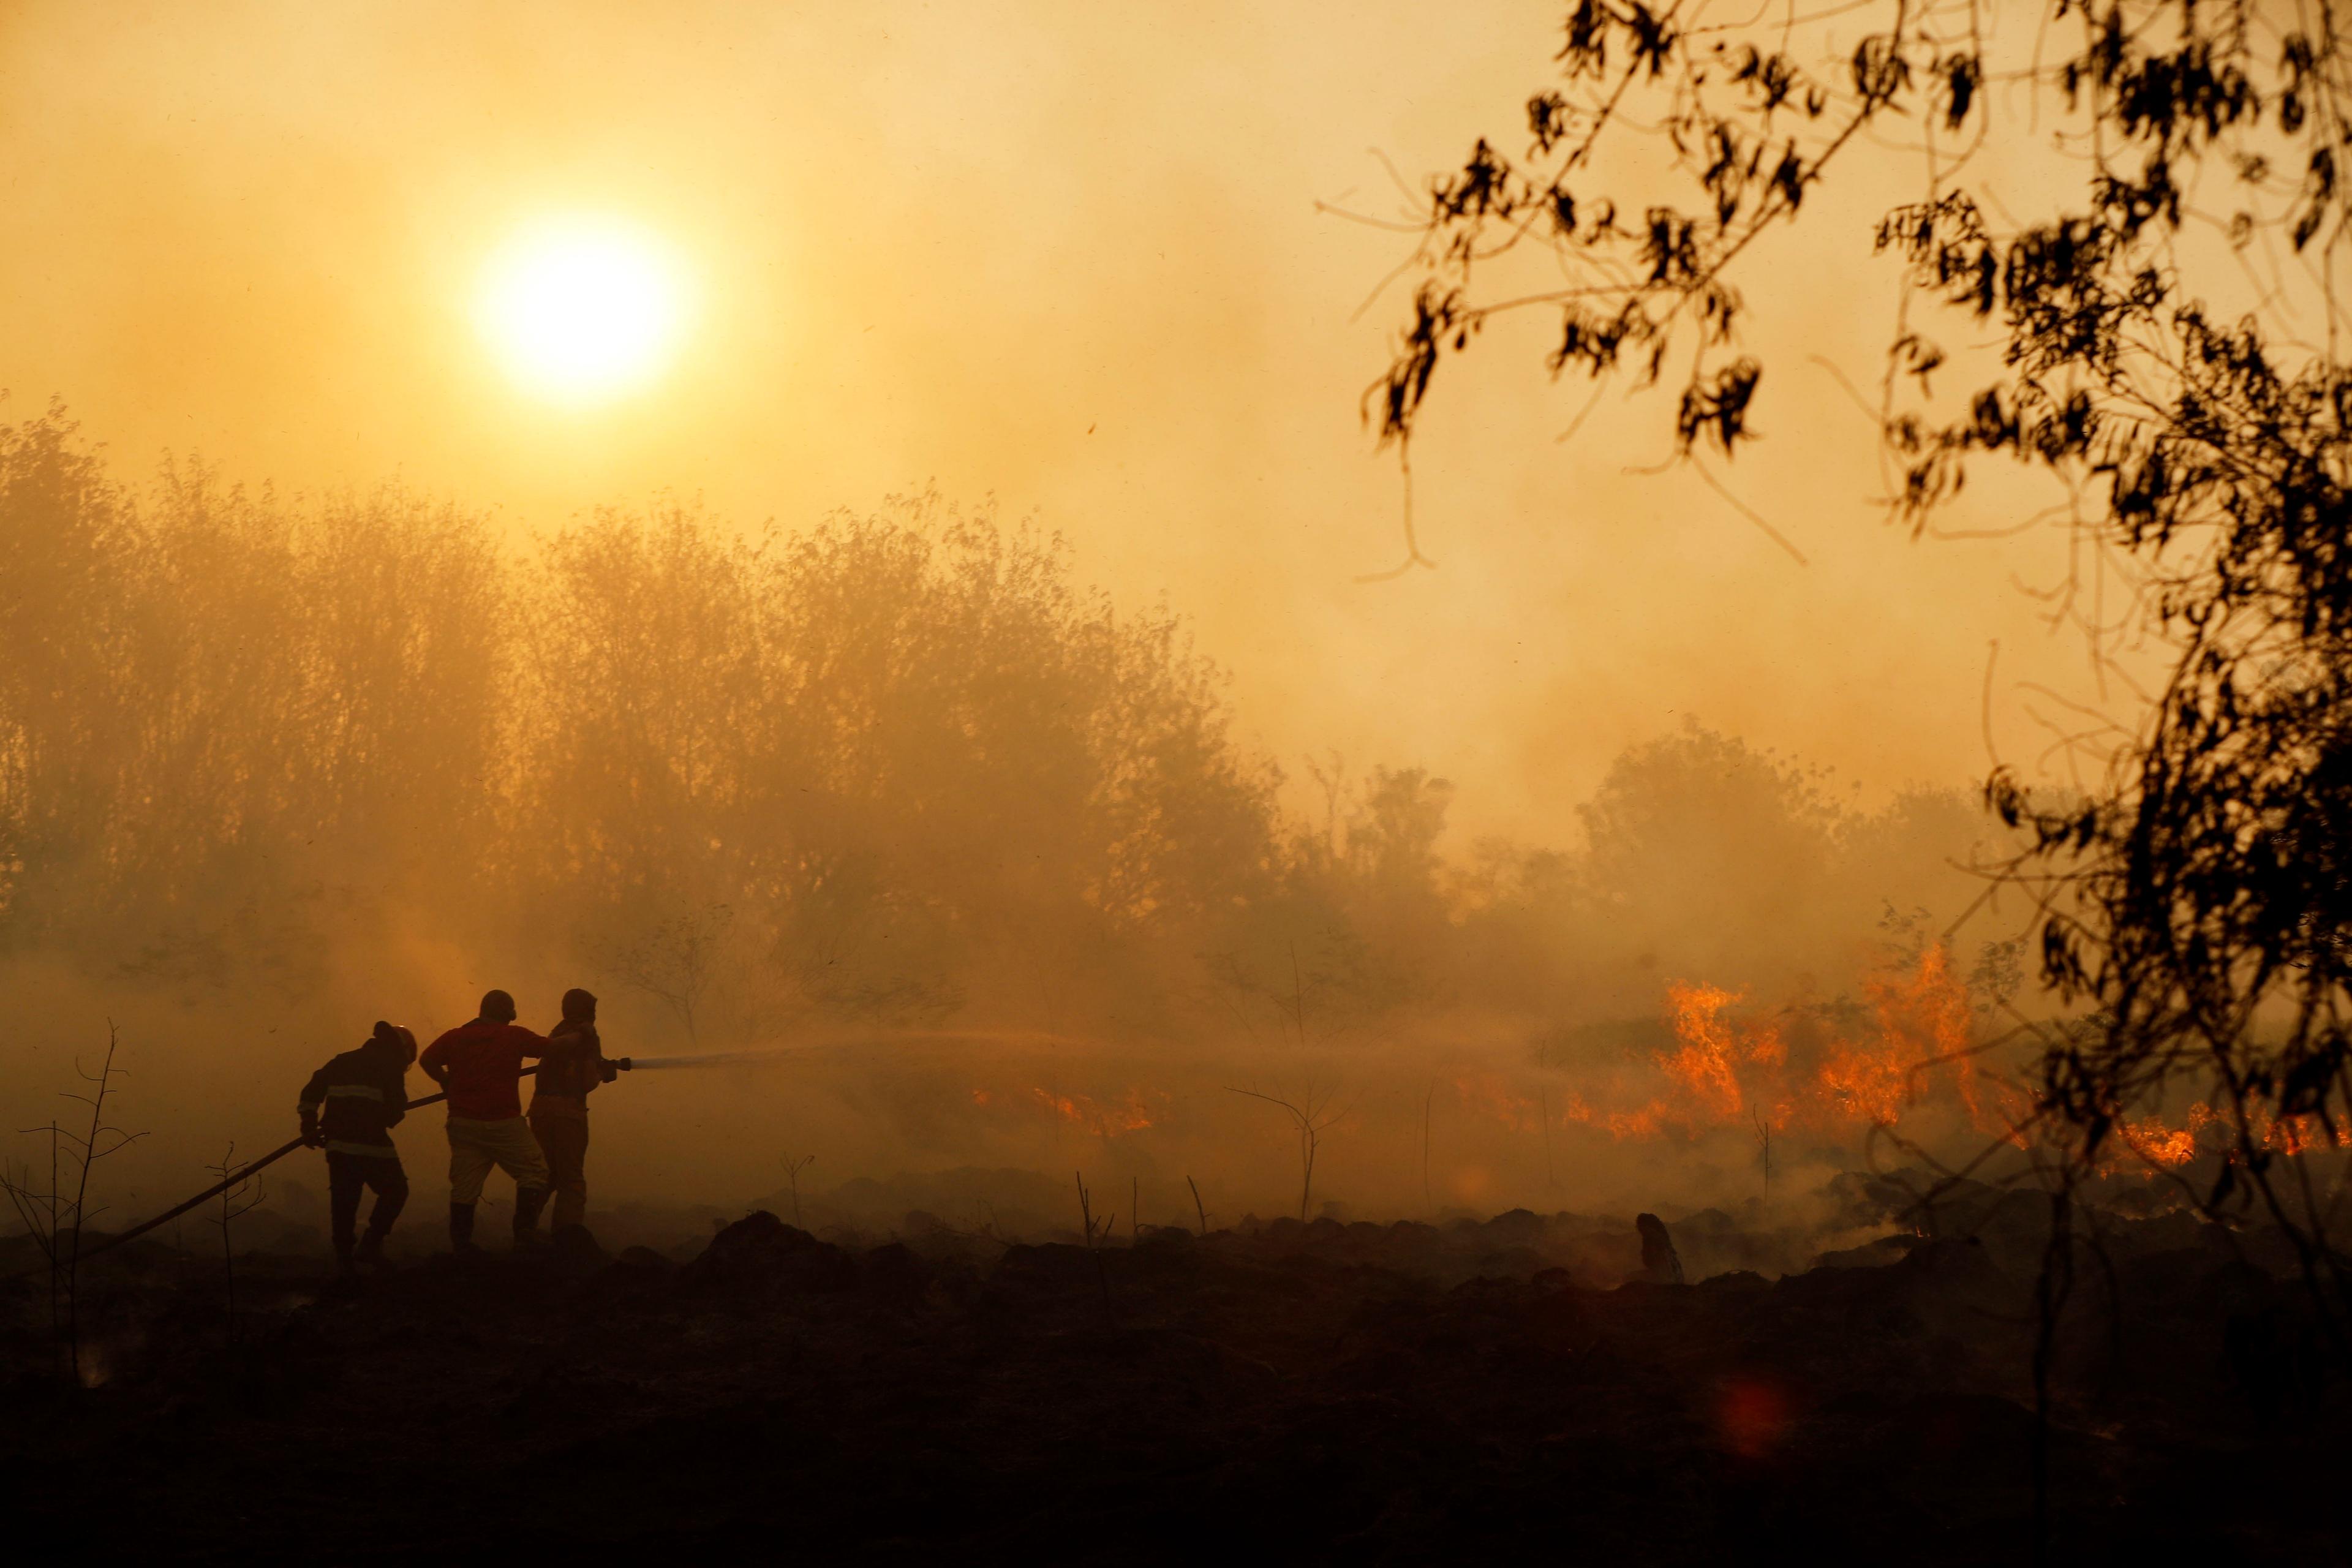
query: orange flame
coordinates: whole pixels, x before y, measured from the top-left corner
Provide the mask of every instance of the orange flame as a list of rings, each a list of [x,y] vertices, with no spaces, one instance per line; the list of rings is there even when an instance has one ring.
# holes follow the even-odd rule
[[[2203,1152],[2215,1152],[2234,1163],[2242,1158],[2232,1120],[2203,1100],[2190,1105],[2177,1127],[2160,1115],[2117,1121],[2115,1131],[2117,1143],[2149,1173],[2186,1165]],[[2305,1115],[2273,1118],[2259,1107],[2249,1107],[2247,1131],[2258,1146],[2294,1157],[2315,1149],[2352,1147],[2352,1128],[2332,1129],[2315,1116]],[[2202,1136],[2210,1127],[2228,1134],[2221,1148]],[[2121,1169],[2128,1163],[2112,1154],[2102,1163],[2111,1169]]]
[[[1827,1129],[1895,1122],[1941,1082],[1948,1080],[1973,1125],[2015,1139],[2028,1107],[2023,1096],[1988,1083],[1969,1055],[1974,1029],[1968,994],[1946,948],[1939,944],[1924,952],[1915,968],[1868,984],[1875,1028],[1861,1038],[1837,1037],[1807,1051],[1809,1068],[1792,1067],[1790,1036],[1774,1017],[1740,1017],[1734,1012],[1746,994],[1706,984],[1676,982],[1666,987],[1666,1016],[1675,1042],[1654,1064],[1670,1089],[1634,1107],[1595,1107],[1576,1094],[1566,1098],[1563,1119],[1601,1128],[1618,1138],[1651,1138],[1672,1127],[1691,1134],[1720,1126],[1774,1131],[1791,1126]]]
[[[2297,1115],[2279,1119],[2270,1123],[2263,1131],[2264,1144],[2291,1155],[2297,1155],[2313,1149],[2352,1147],[2352,1129],[2339,1127],[2332,1129],[2317,1116]]]
[[[1024,1105],[1106,1138],[1150,1130],[1158,1119],[1157,1104],[1165,1100],[1165,1095],[1140,1089],[1130,1090],[1120,1100],[1105,1100],[1079,1092],[1063,1092],[1034,1086],[1017,1092],[1017,1096],[1002,1098],[982,1086],[969,1090],[972,1104],[981,1107]]]
[[[2189,1108],[2184,1126],[2169,1127],[2160,1116],[2118,1121],[2115,1131],[2123,1145],[2153,1166],[2172,1168],[2189,1163],[2199,1152],[2198,1132],[2216,1119],[2209,1105],[2200,1101]]]
[[[1726,1010],[1745,996],[1707,984],[1670,984],[1667,994],[1669,1018],[1679,1046],[1662,1064],[1668,1078],[1682,1088],[1693,1111],[1693,1122],[1703,1118],[1722,1123],[1736,1122],[1757,1109],[1750,1101],[1786,1060],[1786,1047],[1777,1026],[1769,1022],[1737,1030],[1725,1016]],[[1756,1082],[1743,1082],[1743,1068],[1757,1069],[1744,1076]]]

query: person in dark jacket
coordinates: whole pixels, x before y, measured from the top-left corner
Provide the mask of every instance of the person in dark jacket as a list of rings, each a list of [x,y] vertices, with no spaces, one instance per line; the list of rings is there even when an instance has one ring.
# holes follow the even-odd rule
[[[403,1119],[407,1100],[404,1073],[418,1055],[414,1035],[405,1028],[378,1020],[369,1039],[355,1049],[336,1056],[315,1072],[303,1089],[298,1107],[304,1142],[324,1150],[328,1167],[333,1245],[340,1267],[348,1271],[357,1262],[380,1263],[385,1238],[405,1203],[409,1187],[389,1130]],[[364,1237],[355,1237],[357,1212],[362,1192],[369,1188],[376,1194]]]
[[[567,991],[562,1000],[562,1019],[550,1031],[546,1051],[542,1055],[529,1113],[530,1125],[548,1162],[554,1194],[551,1226],[559,1234],[583,1223],[586,1194],[584,1163],[589,1139],[587,1097],[601,1084],[612,1082],[623,1064],[604,1058],[595,1021],[597,997],[583,988]]]
[[[1643,1278],[1652,1282],[1682,1284],[1686,1280],[1684,1269],[1666,1226],[1656,1215],[1643,1212],[1636,1216],[1636,1228],[1641,1241]]]

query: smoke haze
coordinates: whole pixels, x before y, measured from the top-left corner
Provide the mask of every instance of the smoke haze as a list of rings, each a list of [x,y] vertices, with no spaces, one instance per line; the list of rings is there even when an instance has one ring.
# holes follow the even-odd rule
[[[1766,442],[1729,478],[1804,556],[1802,564],[1690,474],[1651,475],[1656,410],[1609,404],[1559,445],[1584,395],[1503,371],[1437,409],[1415,447],[1415,521],[1441,570],[1360,584],[1401,557],[1401,480],[1357,419],[1390,314],[1355,311],[1402,257],[1395,168],[1442,167],[1548,48],[1550,16],[1353,10],[863,7],[753,20],[739,7],[27,6],[0,19],[9,201],[0,214],[10,613],[5,931],[15,1035],[0,1091],[30,1121],[114,1016],[133,1065],[129,1207],[148,1207],[198,1162],[282,1141],[300,1073],[383,1015],[434,1031],[502,984],[541,1027],[568,984],[604,993],[613,1049],[644,1054],[858,1040],[788,1065],[629,1079],[600,1115],[599,1191],[764,1194],[783,1152],[820,1151],[825,1176],[993,1163],[1155,1180],[1168,1209],[1189,1173],[1228,1211],[1289,1203],[1284,1112],[1229,1092],[1337,1096],[1321,1193],[1373,1207],[1601,1201],[1654,1181],[1750,1184],[1745,1153],[1645,1172],[1556,1100],[1620,1058],[1655,1067],[1670,984],[1722,986],[1757,1016],[1811,1007],[1825,1054],[1973,900],[1990,831],[1968,794],[1992,751],[2032,773],[2042,741],[2022,683],[2083,684],[2012,582],[2016,545],[1912,542],[1876,522],[1872,427],[1807,352],[1865,376],[1895,301],[1892,269],[1806,279],[1836,310],[1785,324],[1791,376],[1758,405]],[[697,274],[695,332],[662,384],[592,414],[534,405],[498,375],[467,319],[481,264],[520,223],[566,210],[616,212],[669,237]],[[1085,1048],[923,1038],[948,1026],[1045,1033]],[[2011,930],[1987,915],[1955,942],[1963,974]]]

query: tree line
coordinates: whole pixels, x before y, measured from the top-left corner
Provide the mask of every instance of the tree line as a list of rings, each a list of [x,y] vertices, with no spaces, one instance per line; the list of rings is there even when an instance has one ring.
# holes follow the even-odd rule
[[[1326,1044],[1363,1037],[1410,1015],[1466,1008],[1541,1023],[1648,1009],[1675,973],[1738,984],[1830,985],[1888,899],[1954,902],[1979,823],[1957,796],[1923,790],[1866,813],[1800,765],[1693,725],[1626,752],[1581,811],[1585,842],[1565,848],[1445,839],[1454,784],[1412,767],[1283,766],[1238,740],[1222,675],[1171,607],[1124,608],[1076,579],[1067,546],[1039,528],[919,494],[792,531],[744,531],[682,500],[597,514],[521,542],[484,514],[402,490],[302,500],[180,464],[131,485],[56,411],[0,430],[0,940],[11,952],[62,956],[106,983],[313,991],[352,958],[421,932],[504,963],[576,973],[660,1001],[687,1033],[747,1038],[809,1016],[888,1026],[985,1017],[1179,1035],[1212,1029]]]

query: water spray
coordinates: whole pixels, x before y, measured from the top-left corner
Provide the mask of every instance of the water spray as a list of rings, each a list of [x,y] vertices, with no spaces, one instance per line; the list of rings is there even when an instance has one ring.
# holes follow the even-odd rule
[[[656,1058],[627,1058],[617,1062],[616,1066],[633,1063],[635,1068],[648,1070],[719,1066],[757,1060],[781,1054],[782,1047],[763,1049],[725,1051]]]
[[[790,1045],[773,1045],[656,1058],[635,1058],[634,1066],[639,1070],[758,1065],[823,1051],[872,1047],[923,1042],[1017,1043],[1098,1047],[1103,1042],[1040,1031],[1024,1030],[973,1030],[902,1029],[867,1035],[815,1039]]]

